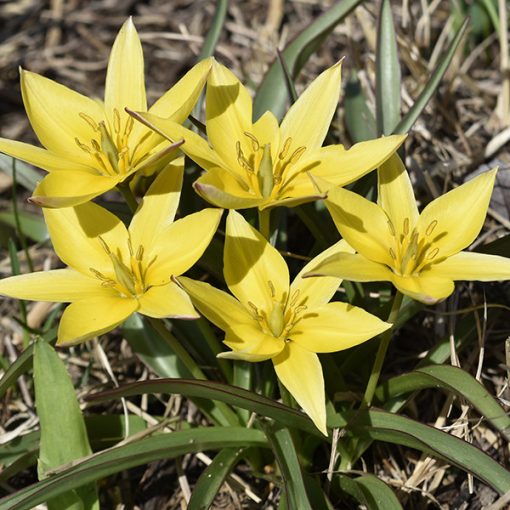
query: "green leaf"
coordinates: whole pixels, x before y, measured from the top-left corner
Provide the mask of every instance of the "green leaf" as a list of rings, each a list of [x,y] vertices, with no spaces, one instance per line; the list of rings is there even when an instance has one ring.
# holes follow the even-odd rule
[[[312,510],[305,488],[305,484],[301,470],[295,446],[291,435],[288,429],[276,427],[272,424],[262,422],[263,427],[267,437],[270,442],[283,479],[288,507],[292,509],[301,510]]]
[[[17,213],[22,234],[36,242],[43,242],[48,239],[48,232],[43,217],[38,214],[31,213],[24,211],[18,211]],[[17,228],[15,214],[12,207],[4,211],[0,212],[0,223],[1,223],[15,229]]]
[[[213,55],[224,25],[227,12],[228,0],[218,0],[216,3],[216,7],[213,19],[212,20],[211,25],[204,40],[198,59],[201,60]]]
[[[41,433],[38,466],[39,479],[44,479],[50,469],[86,456],[92,453],[88,440],[85,425],[70,377],[63,363],[50,345],[43,341],[37,341],[34,348],[34,381],[37,412],[40,422]],[[82,510],[89,509],[100,509],[95,484],[80,485],[77,490],[62,494],[57,498],[48,501],[48,508],[57,510],[70,509]]]
[[[221,401],[231,405],[244,408],[263,416],[269,417],[282,424],[294,428],[298,428],[316,436],[323,438],[323,436],[317,429],[311,420],[302,412],[295,410],[252,392],[225,384],[211,381],[176,379],[161,379],[154,381],[150,380],[127,384],[115,389],[99,393],[86,397],[86,401],[101,402],[117,398],[149,393],[157,393],[180,394],[186,396]]]
[[[118,472],[156,460],[173,458],[180,455],[224,448],[257,447],[268,447],[266,439],[262,431],[237,427],[207,427],[156,435],[109,449],[81,461],[75,465],[62,467],[57,473],[46,479],[16,492],[0,500],[0,510],[30,510],[36,505],[79,487]]]
[[[410,373],[395,377],[387,381],[378,388],[376,395],[380,401],[385,401],[400,395],[427,388],[441,388],[455,393],[469,402],[510,442],[510,418],[505,411],[479,381],[462,369],[448,365],[432,365],[420,368]]]
[[[509,235],[504,236],[484,245],[478,246],[474,249],[475,252],[484,253],[503,256],[506,257],[510,257],[510,233]]]
[[[434,428],[411,419],[379,410],[371,409],[372,410],[355,412],[348,415],[338,414],[332,419],[330,425],[337,427],[347,427],[355,434],[364,434],[373,440],[377,440],[401,445],[416,449],[434,457],[439,458],[473,475],[494,489],[502,495],[510,490],[510,472],[476,447],[456,437]]]
[[[33,191],[41,180],[43,176],[30,165],[16,159],[16,165],[17,181],[29,191]],[[4,154],[0,154],[0,170],[11,177],[13,173],[13,158]]]
[[[34,344],[31,344],[24,350],[8,368],[0,379],[0,399],[4,394],[14,384],[19,376],[28,372],[32,368]],[[53,343],[56,339],[57,328],[54,328],[48,332],[44,334],[43,339],[48,342]]]
[[[377,124],[379,135],[388,135],[392,133],[400,120],[401,75],[397,49],[396,35],[391,10],[391,4],[389,0],[382,0],[378,20],[377,42],[376,49],[376,110]]]
[[[201,474],[196,484],[187,507],[188,510],[202,510],[210,508],[217,493],[228,475],[239,461],[245,448],[227,448],[220,451],[214,458],[212,462]]]
[[[402,506],[395,494],[388,485],[374,475],[364,474],[356,478],[352,478],[347,475],[341,475],[337,478],[340,489],[364,505],[370,510],[402,510]]]
[[[347,129],[353,142],[356,143],[376,138],[377,136],[376,122],[372,113],[368,107],[366,98],[362,90],[361,84],[357,76],[356,71],[352,71],[345,89],[344,103],[345,121]]]
[[[282,57],[287,65],[291,75],[295,79],[309,57],[322,43],[338,23],[344,19],[363,0],[344,0],[338,2],[300,33],[285,49],[282,53]],[[255,99],[253,116],[256,121],[265,111],[270,110],[275,114],[277,118],[281,119],[285,110],[285,105],[288,99],[288,94],[283,71],[280,62],[276,60],[265,76],[258,90]]]
[[[432,74],[429,80],[413,105],[394,130],[393,133],[403,134],[409,131],[421,113],[436,90],[453,57],[458,46],[466,30],[470,20],[466,18],[456,34],[453,40]]]

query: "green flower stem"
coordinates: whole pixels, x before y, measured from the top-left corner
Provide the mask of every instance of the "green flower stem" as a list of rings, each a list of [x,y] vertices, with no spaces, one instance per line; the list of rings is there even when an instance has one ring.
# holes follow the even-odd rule
[[[138,203],[135,196],[132,191],[129,184],[130,179],[126,179],[128,180],[122,182],[117,185],[117,189],[121,192],[131,212],[134,214],[138,206]]]
[[[196,321],[198,326],[198,327],[203,336],[212,352],[216,356],[223,351],[221,344],[218,340],[211,327],[209,323],[202,317]],[[217,358],[218,365],[225,378],[228,383],[232,383],[233,372],[231,364],[228,360],[221,358]]]
[[[262,210],[258,209],[259,229],[260,233],[270,242],[271,232],[270,222],[271,218],[270,217],[271,211],[269,208]]]
[[[151,325],[174,352],[176,355],[195,379],[207,380],[207,378],[194,360],[182,345],[166,327],[163,320],[150,317],[147,318]]]
[[[389,344],[391,340],[393,331],[399,312],[402,302],[403,294],[397,290],[393,301],[391,310],[387,321],[392,324],[392,327],[381,334],[381,338],[373,367],[366,388],[362,403],[360,408],[368,408],[371,406],[374,395],[379,379],[382,367]]]

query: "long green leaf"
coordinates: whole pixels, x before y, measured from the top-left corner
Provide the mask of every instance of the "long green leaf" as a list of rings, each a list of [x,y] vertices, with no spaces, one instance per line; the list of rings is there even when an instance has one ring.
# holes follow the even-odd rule
[[[36,406],[41,430],[38,467],[39,479],[45,479],[48,471],[58,466],[92,454],[88,439],[84,421],[70,377],[64,365],[52,347],[46,342],[40,340],[35,343],[33,365]],[[82,484],[74,490],[64,493],[48,501],[48,509],[60,510],[71,509],[75,510],[90,509],[99,509],[99,503],[95,483]]]
[[[21,490],[0,500],[0,510],[28,510],[41,503],[78,487],[118,472],[156,460],[173,458],[180,455],[222,448],[257,447],[268,447],[267,441],[263,433],[259,430],[236,427],[209,427],[156,435],[109,449],[84,460],[75,465],[64,467],[57,473],[46,479]]]
[[[196,397],[220,401],[249,410],[263,416],[269,417],[282,424],[291,427],[300,429],[320,437],[323,437],[307,416],[299,411],[295,410],[252,392],[243,389],[212,381],[177,379],[161,379],[154,381],[144,381],[128,384],[112,390],[91,395],[85,400],[97,402],[107,401],[111,399],[149,393],[160,393],[179,394],[189,397]]]
[[[31,213],[24,211],[17,211],[19,222],[19,226],[23,235],[36,242],[42,242],[48,239],[48,232],[43,217],[38,214]],[[14,229],[18,227],[14,213],[12,207],[4,211],[0,212],[0,223],[8,226]]]
[[[505,411],[479,381],[462,369],[448,365],[433,365],[420,368],[410,373],[395,377],[385,382],[377,391],[377,398],[382,401],[388,400],[400,395],[427,388],[441,388],[455,393],[469,402],[498,430],[510,441],[510,418]]]
[[[377,477],[369,474],[365,474],[355,478],[345,475],[341,475],[337,478],[341,490],[360,502],[370,510],[402,510],[402,507],[397,497],[390,487]]]
[[[474,446],[456,437],[434,428],[411,419],[379,410],[372,409],[347,416],[338,414],[333,418],[331,425],[339,427],[347,427],[355,434],[365,434],[373,440],[378,440],[398,444],[419,450],[432,456],[443,460],[471,474],[496,490],[500,495],[510,491],[510,472],[503,467],[486,454]]]
[[[289,430],[273,424],[261,422],[267,437],[271,445],[283,479],[288,507],[289,509],[304,510],[312,510],[305,487],[303,476],[296,449],[291,435]]]
[[[42,174],[38,172],[31,166],[21,161],[17,160],[16,165],[17,179],[19,183],[29,191],[33,191],[42,178]],[[4,154],[0,154],[0,170],[8,175],[12,176],[13,172],[13,158]]]
[[[391,4],[389,0],[382,0],[378,20],[378,26],[376,52],[376,108],[377,124],[379,135],[390,135],[400,121],[401,74],[397,50],[396,33],[393,21],[391,9]]]
[[[394,130],[393,133],[398,133],[402,134],[408,132],[421,113],[436,90],[453,57],[458,46],[467,28],[469,21],[467,17],[456,33],[454,38],[446,52],[438,64],[416,101]]]
[[[345,18],[363,0],[341,0],[334,5],[298,35],[285,49],[282,53],[282,57],[294,79],[297,76],[311,54],[316,50],[337,24]],[[254,105],[254,119],[258,119],[266,110],[270,110],[280,119],[283,115],[288,98],[288,94],[283,71],[280,62],[276,60],[265,76],[256,94]]]
[[[357,76],[356,71],[352,71],[351,75],[346,85],[344,99],[344,114],[346,126],[349,132],[351,139],[355,143],[376,138],[377,136],[376,122],[372,113],[367,104],[367,100],[362,90],[361,84]]]
[[[210,465],[203,471],[198,480],[193,491],[188,505],[187,510],[201,510],[209,508],[222,485],[228,475],[239,461],[245,448],[225,448],[216,455]]]

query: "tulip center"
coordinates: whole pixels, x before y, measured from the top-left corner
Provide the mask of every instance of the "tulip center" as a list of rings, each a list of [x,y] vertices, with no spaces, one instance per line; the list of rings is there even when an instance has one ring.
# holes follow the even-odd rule
[[[267,334],[286,341],[290,341],[289,334],[302,313],[308,308],[304,305],[296,306],[299,298],[299,289],[293,293],[290,300],[286,297],[281,300],[277,300],[275,289],[272,282],[268,280],[268,288],[270,292],[272,304],[269,310],[265,311],[259,309],[256,305],[249,301],[248,303],[252,317],[258,322],[262,331]]]
[[[113,126],[109,126],[104,120],[97,122],[91,117],[83,112],[79,113],[80,118],[90,126],[96,134],[86,143],[76,137],[75,141],[78,147],[92,157],[96,167],[102,175],[108,176],[127,174],[136,165],[146,158],[148,154],[141,154],[139,149],[142,144],[152,133],[147,131],[130,150],[129,144],[134,125],[134,119],[129,115],[123,121],[118,110],[114,108],[113,113]]]
[[[434,241],[443,235],[436,236],[432,236],[438,224],[437,220],[431,221],[424,232],[420,234],[415,228],[410,231],[410,222],[409,218],[405,218],[400,232],[397,232],[393,224],[388,219],[388,227],[392,236],[395,240],[394,247],[390,248],[389,252],[393,262],[392,270],[397,274],[401,276],[410,276],[417,275],[428,265],[432,263],[436,260],[440,251]]]
[[[102,286],[114,288],[121,297],[127,297],[138,298],[150,289],[152,285],[148,284],[146,278],[147,272],[150,267],[155,261],[157,256],[153,257],[148,263],[144,257],[144,247],[140,244],[135,253],[130,239],[128,239],[128,244],[129,256],[128,260],[124,261],[122,253],[118,249],[116,252],[112,251],[105,241],[99,236],[99,241],[102,247],[109,257],[112,263],[113,269],[112,277],[106,276],[99,271],[93,268],[88,269],[100,280]]]
[[[244,132],[244,134],[249,140],[249,144],[246,146],[250,149],[245,153],[241,146],[241,141],[236,141],[236,151],[238,164],[244,170],[244,176],[240,176],[236,175],[240,184],[246,191],[250,191],[261,194],[264,198],[268,198],[274,194],[279,197],[284,187],[298,174],[291,175],[291,168],[301,157],[306,150],[304,146],[297,148],[291,152],[292,138],[287,138],[281,150],[278,154],[276,161],[273,161],[271,154],[271,144],[262,145],[256,137],[251,132]]]

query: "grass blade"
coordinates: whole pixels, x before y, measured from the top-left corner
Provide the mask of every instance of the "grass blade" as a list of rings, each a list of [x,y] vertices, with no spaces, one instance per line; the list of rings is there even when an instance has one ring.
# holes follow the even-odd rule
[[[355,499],[360,503],[366,506],[368,510],[402,510],[402,506],[395,494],[387,484],[374,475],[365,474],[356,478],[352,478],[346,475],[339,475],[338,482],[341,490]]]
[[[416,101],[394,130],[393,133],[403,134],[409,131],[427,104],[433,94],[436,90],[451,61],[460,42],[467,28],[469,21],[467,17],[461,26],[458,30],[453,40],[434,71]]]
[[[282,56],[289,70],[291,76],[295,79],[307,60],[340,21],[344,19],[363,0],[344,0],[338,2],[300,33],[282,52]],[[276,60],[265,76],[256,94],[254,105],[254,120],[258,119],[265,111],[270,110],[281,120],[288,97],[288,92],[285,83],[285,77],[280,63]]]

